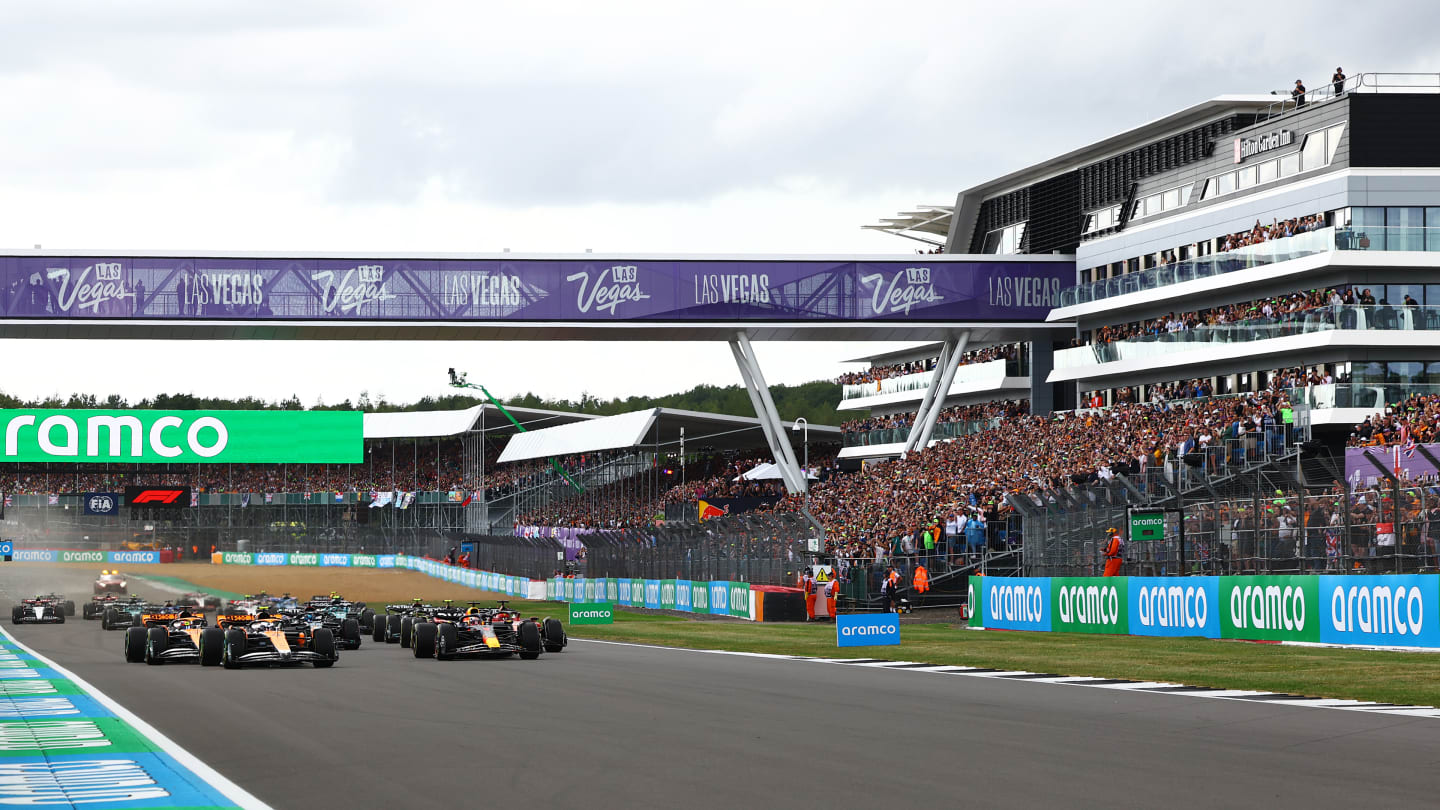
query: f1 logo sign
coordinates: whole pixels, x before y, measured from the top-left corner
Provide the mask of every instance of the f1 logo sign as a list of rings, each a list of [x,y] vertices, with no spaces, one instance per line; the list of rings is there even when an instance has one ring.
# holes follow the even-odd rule
[[[131,507],[146,506],[162,508],[170,508],[187,507],[191,505],[190,487],[161,487],[127,486],[125,493],[126,504]]]

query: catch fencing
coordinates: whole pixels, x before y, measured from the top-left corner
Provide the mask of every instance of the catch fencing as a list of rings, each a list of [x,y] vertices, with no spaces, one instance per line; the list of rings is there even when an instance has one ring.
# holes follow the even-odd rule
[[[694,581],[733,581],[767,585],[796,585],[802,568],[817,561],[822,544],[819,533],[805,518],[794,513],[716,517],[700,523],[686,523],[583,535],[584,555],[577,563],[586,577],[662,580],[671,579]]]

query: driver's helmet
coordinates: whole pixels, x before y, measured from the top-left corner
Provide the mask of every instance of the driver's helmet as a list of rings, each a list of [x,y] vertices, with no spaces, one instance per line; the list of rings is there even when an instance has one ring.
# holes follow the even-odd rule
[[[476,616],[481,613],[481,609],[473,606],[468,608],[466,612],[466,616]]]
[[[483,626],[484,622],[483,617],[477,613],[471,613],[466,616],[464,621],[467,626],[476,627]]]
[[[257,632],[266,632],[276,629],[275,623],[270,621],[255,621],[250,626],[251,630]]]
[[[182,618],[180,619],[172,620],[170,623],[170,628],[174,630],[183,630],[187,628],[190,622],[187,618]]]

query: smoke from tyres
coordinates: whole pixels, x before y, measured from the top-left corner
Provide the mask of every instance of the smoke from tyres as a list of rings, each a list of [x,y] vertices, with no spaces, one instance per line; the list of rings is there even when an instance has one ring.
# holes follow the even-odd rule
[[[900,644],[900,631],[898,614],[888,613],[875,615],[856,614],[836,616],[837,647],[872,646],[892,646]]]

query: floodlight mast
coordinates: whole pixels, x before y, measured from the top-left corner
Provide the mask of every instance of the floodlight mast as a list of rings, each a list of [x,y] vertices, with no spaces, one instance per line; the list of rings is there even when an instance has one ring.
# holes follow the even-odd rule
[[[451,387],[477,390],[506,417],[518,432],[527,432],[527,430],[483,385],[467,382],[467,373],[463,372],[457,373],[454,368],[448,368]],[[559,464],[555,457],[549,457],[550,461],[554,470],[579,493],[584,493],[585,489],[570,477]]]

